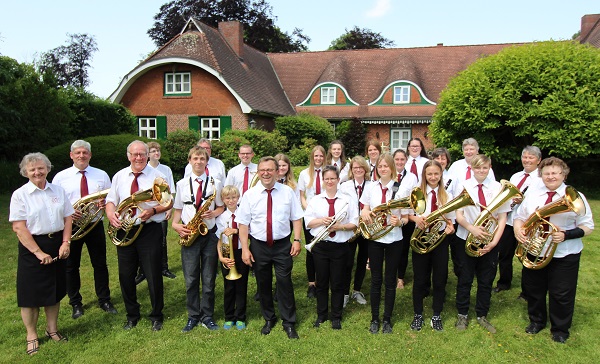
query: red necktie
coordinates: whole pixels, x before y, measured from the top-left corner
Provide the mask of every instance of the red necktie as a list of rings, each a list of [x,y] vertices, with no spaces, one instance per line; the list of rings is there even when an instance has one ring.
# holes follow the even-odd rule
[[[209,170],[207,164],[205,167],[205,174],[208,178],[209,174]]]
[[[78,172],[82,174],[82,175],[80,183],[80,197],[84,197],[88,195],[89,193],[87,179],[85,174],[86,172],[87,171],[83,170]]]
[[[371,180],[375,181],[379,178],[376,177],[378,177],[375,166],[374,165],[369,163],[370,165],[371,170],[370,174]]]
[[[480,205],[482,205],[481,210],[482,211],[483,211],[485,206],[487,206],[487,205],[482,187],[483,187],[483,184],[479,184],[478,187],[478,196]]]
[[[232,244],[233,246],[229,248],[235,249],[238,249],[238,241],[239,239],[238,234],[234,234],[232,240]],[[233,229],[237,229],[238,226],[236,222],[235,221],[235,214],[232,214],[231,219],[232,219],[231,226]]]
[[[435,190],[432,190],[431,193],[431,212],[433,212],[437,210],[438,208],[437,202],[437,198]]]
[[[132,173],[134,174],[134,178],[131,185],[130,191],[130,195],[132,195],[139,190],[138,177],[143,173],[139,172],[137,173]],[[132,208],[132,215],[135,216],[137,212],[137,210],[136,208]]]
[[[522,186],[526,180],[529,176],[529,173],[525,173],[523,177],[517,186],[518,189],[520,190]]]
[[[466,177],[465,179],[467,180],[471,178],[471,168],[469,165],[467,168]]]
[[[317,172],[316,179],[316,195],[319,195],[321,192],[320,174],[320,169],[317,169],[316,172]]]
[[[197,192],[196,195],[196,210],[198,209],[202,201],[202,182],[201,178],[197,178],[198,186]]]
[[[355,187],[357,188],[357,193],[359,201],[362,195],[362,186],[358,185],[360,186]],[[359,206],[360,210],[362,210],[364,206],[363,204],[359,202]]]
[[[402,173],[398,173],[397,180],[400,184],[402,180]]]
[[[549,191],[547,192],[548,196],[547,199],[545,203],[546,204],[547,204],[551,203],[553,198],[557,193],[558,192],[553,191]]]
[[[249,171],[248,167],[245,167],[244,177],[243,184],[243,190],[242,195],[246,192],[248,188],[249,178]]]
[[[272,193],[273,189],[271,188],[272,189],[268,189],[264,190],[266,191],[268,195],[267,204],[267,225],[266,230],[267,244],[270,248],[274,243],[273,238],[272,213],[273,207]]]
[[[331,199],[327,198],[326,199],[329,205],[328,216],[330,217],[335,216],[335,210],[334,206],[336,199],[336,198]],[[332,237],[333,237],[337,234],[334,232],[330,232],[329,236]]]
[[[410,172],[414,174],[418,178],[417,168],[416,163],[416,159],[413,159],[413,162],[411,166]]]
[[[387,196],[386,196],[388,188],[386,187],[382,187],[384,186],[380,184],[382,194],[381,203],[384,204],[387,202]],[[387,216],[385,220],[384,220],[382,225],[385,226],[387,226]]]

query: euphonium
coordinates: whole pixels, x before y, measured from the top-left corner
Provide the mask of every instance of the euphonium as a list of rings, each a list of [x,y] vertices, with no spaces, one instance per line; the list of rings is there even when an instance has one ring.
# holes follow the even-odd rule
[[[211,185],[213,190],[213,194],[205,200],[201,207],[197,211],[193,218],[184,226],[192,232],[188,235],[180,238],[179,243],[181,246],[188,247],[192,245],[199,234],[205,236],[209,231],[209,230],[201,215],[205,213],[210,207],[216,197],[216,189],[214,184],[214,180],[211,176]]]
[[[82,215],[77,219],[73,219],[72,226],[73,224],[73,229],[71,239],[76,240],[83,238],[86,235],[101,221],[101,216],[105,209],[98,206],[100,202],[105,199],[110,189],[106,189],[101,191],[85,196],[74,203],[74,209],[80,211]]]
[[[221,232],[220,238],[221,244],[221,251],[223,256],[228,256],[230,259],[235,261],[234,252],[232,248],[233,235],[227,236]],[[225,279],[230,280],[237,280],[243,276],[236,270],[235,263],[230,269],[224,264],[222,264],[224,268],[230,270]]]
[[[516,250],[515,255],[526,268],[536,270],[545,267],[551,260],[556,250],[558,243],[553,243],[550,238],[553,233],[559,231],[557,227],[549,221],[549,217],[553,215],[571,211],[580,216],[586,214],[586,209],[585,204],[579,193],[571,186],[566,186],[565,196],[558,200],[542,206],[529,216],[523,225],[528,243],[525,245],[519,243]],[[529,259],[528,254],[535,257],[534,261]],[[544,254],[540,256],[545,246],[546,248]]]
[[[480,257],[480,249],[482,249],[491,242],[497,229],[498,221],[493,215],[493,211],[500,207],[508,201],[514,198],[523,198],[522,194],[517,187],[506,180],[501,180],[502,188],[496,197],[486,206],[481,206],[483,210],[472,225],[477,226],[482,226],[490,235],[486,238],[475,238],[470,232],[467,238],[465,248],[466,252],[469,256],[476,257]]]
[[[153,187],[146,190],[136,192],[119,203],[117,210],[121,224],[121,228],[116,228],[109,224],[107,232],[114,245],[122,247],[132,244],[143,228],[143,224],[138,224],[134,234],[130,235],[131,230],[136,227],[135,223],[140,219],[135,217],[134,209],[138,208],[139,204],[143,202],[156,201],[162,206],[169,206],[172,200],[172,196],[170,192],[170,188],[165,179],[158,177],[153,181]],[[123,238],[118,238],[119,234]]]
[[[430,252],[440,244],[446,236],[445,230],[441,230],[444,224],[451,224],[451,222],[443,216],[443,215],[469,205],[475,205],[475,203],[470,196],[465,188],[458,196],[437,209],[437,210],[431,213],[425,220],[426,227],[423,231],[417,227],[415,229],[410,240],[410,244],[413,251],[420,254],[425,254]]]
[[[343,220],[347,216],[348,204],[347,202],[334,216],[330,224],[322,227],[319,231],[313,238],[310,243],[305,245],[305,249],[310,253],[315,244],[325,239],[331,232],[327,230],[337,223]]]
[[[363,220],[359,221],[359,230],[364,237],[369,240],[376,240],[381,238],[391,232],[394,226],[385,225],[387,218],[392,209],[412,208],[417,214],[421,214],[425,211],[426,205],[426,199],[424,193],[419,187],[415,187],[409,196],[396,200],[391,200],[374,208],[371,212],[372,216],[373,216],[371,224],[366,224]]]

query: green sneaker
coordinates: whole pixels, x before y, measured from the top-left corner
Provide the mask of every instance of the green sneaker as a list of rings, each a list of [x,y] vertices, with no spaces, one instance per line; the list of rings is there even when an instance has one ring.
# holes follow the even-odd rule
[[[237,331],[238,330],[243,330],[247,327],[246,326],[245,322],[241,321],[237,321],[236,324]]]
[[[226,321],[224,324],[223,328],[226,330],[227,330],[231,329],[234,325],[234,322],[230,321]]]

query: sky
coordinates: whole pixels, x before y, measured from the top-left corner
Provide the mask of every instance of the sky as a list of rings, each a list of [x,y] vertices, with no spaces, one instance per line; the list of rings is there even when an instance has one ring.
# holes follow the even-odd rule
[[[470,0],[434,0],[417,2],[413,0],[267,0],[276,19],[276,25],[289,34],[298,27],[311,39],[309,51],[324,51],[333,40],[355,26],[372,30],[395,42],[395,47],[427,47],[442,43],[447,46],[570,39],[580,28],[582,15],[600,13],[599,0],[508,0],[500,1]],[[153,24],[155,15],[167,0],[37,0],[21,1],[13,0],[4,2],[0,11],[0,54],[28,63],[36,59],[36,55],[65,44],[68,34],[86,33],[95,37],[99,50],[95,53],[91,62],[89,91],[103,98],[109,97],[124,76],[156,48],[146,32]]]

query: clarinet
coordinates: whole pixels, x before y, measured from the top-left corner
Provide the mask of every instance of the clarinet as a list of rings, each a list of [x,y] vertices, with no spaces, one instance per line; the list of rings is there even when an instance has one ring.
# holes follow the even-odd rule
[[[451,183],[452,181],[452,179],[449,179],[446,184],[445,187],[445,189],[447,189]]]

